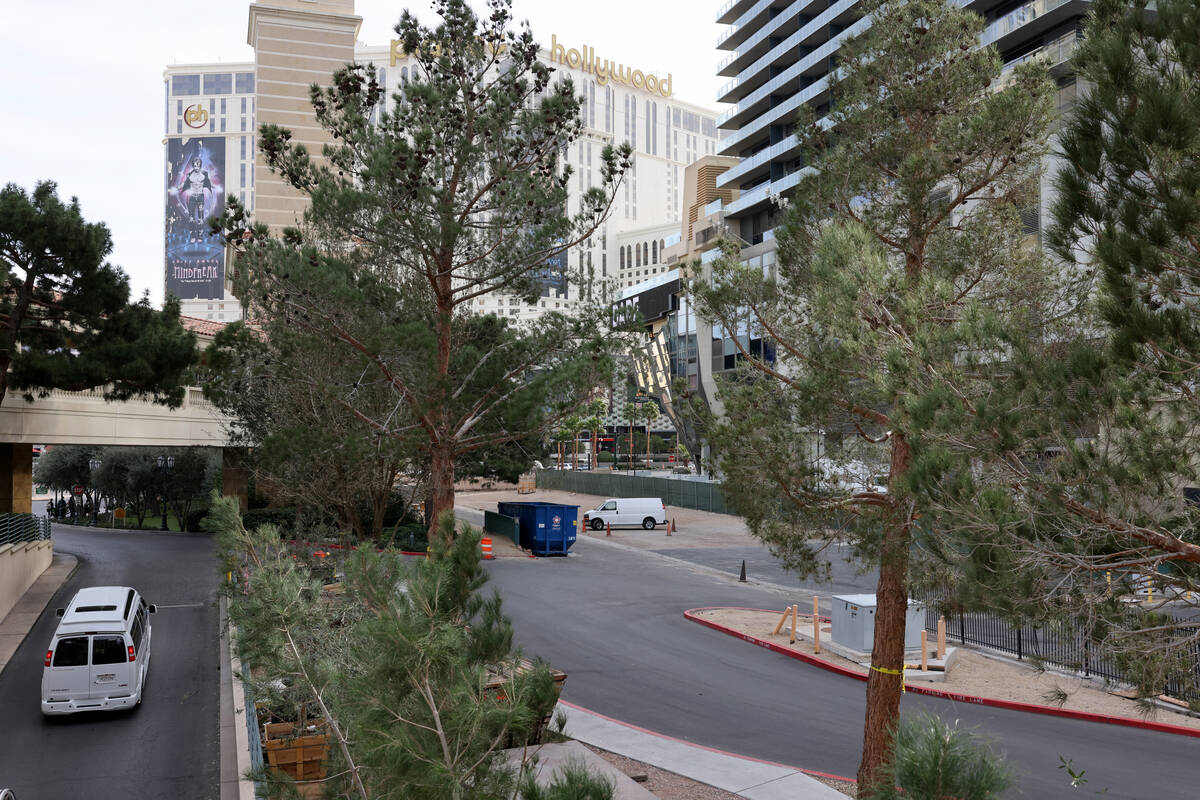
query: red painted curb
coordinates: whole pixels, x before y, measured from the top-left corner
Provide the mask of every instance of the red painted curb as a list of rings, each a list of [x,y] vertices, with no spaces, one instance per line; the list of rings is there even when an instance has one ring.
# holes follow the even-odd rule
[[[806,769],[754,757],[742,755],[695,743],[635,725],[600,713],[560,698],[558,702],[569,707],[592,715],[613,723],[653,736],[682,744],[709,752],[748,761],[795,771],[808,775],[828,778],[856,784],[856,779],[818,771]]]
[[[908,683],[905,688],[909,692],[948,699],[954,701],[1106,724],[1123,726],[1189,737],[1200,738],[1200,730],[1176,725],[1073,710],[1027,703],[974,696]],[[867,675],[836,665],[828,663],[814,657],[741,632],[727,626],[696,616],[695,612],[718,609],[722,607],[702,607],[684,611],[685,618],[718,631],[837,674],[866,682]],[[761,609],[737,609],[765,611]]]

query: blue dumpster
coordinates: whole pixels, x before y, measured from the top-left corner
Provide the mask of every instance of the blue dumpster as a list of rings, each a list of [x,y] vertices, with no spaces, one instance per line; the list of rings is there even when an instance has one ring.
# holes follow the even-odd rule
[[[578,506],[539,502],[499,502],[498,507],[499,514],[517,519],[520,527],[520,546],[540,556],[553,555],[565,555],[576,540],[578,525]]]

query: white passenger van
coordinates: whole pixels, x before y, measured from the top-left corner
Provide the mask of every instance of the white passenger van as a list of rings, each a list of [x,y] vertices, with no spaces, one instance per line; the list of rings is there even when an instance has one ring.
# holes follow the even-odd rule
[[[151,649],[151,628],[149,616],[157,611],[155,605],[148,605],[134,588],[105,586],[80,589],[66,609],[56,610],[61,620],[46,652],[42,682],[41,710],[44,715],[58,715],[90,710],[111,710],[135,707],[140,704],[147,675]]]
[[[583,516],[585,526],[590,526],[594,530],[603,530],[606,525],[619,526],[641,525],[644,529],[651,530],[658,524],[666,524],[665,506],[661,498],[617,498],[606,500],[596,508],[585,512]]]

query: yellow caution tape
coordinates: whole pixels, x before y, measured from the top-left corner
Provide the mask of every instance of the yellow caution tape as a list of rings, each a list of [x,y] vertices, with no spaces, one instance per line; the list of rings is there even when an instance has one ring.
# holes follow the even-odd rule
[[[869,669],[882,673],[901,676],[901,685],[902,693],[906,692],[905,681],[905,671],[907,668],[907,664],[903,665],[901,670],[897,670],[886,668],[876,666],[872,664]]]

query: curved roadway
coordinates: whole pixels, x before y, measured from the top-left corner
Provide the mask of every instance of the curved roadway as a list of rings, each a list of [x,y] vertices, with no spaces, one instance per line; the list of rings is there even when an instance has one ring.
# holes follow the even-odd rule
[[[20,800],[78,800],[82,798],[208,800],[219,796],[218,707],[218,615],[216,604],[217,575],[210,535],[137,533],[54,526],[55,550],[78,556],[79,569],[57,593],[0,676],[0,788],[12,788]],[[84,713],[47,721],[40,713],[39,703],[43,656],[57,623],[54,608],[65,606],[78,588],[90,585],[133,585],[159,610],[153,618],[153,646],[150,672],[142,706],[132,713]]]
[[[710,747],[809,769],[853,777],[861,754],[865,684],[840,677],[685,620],[681,612],[692,607],[715,605],[782,608],[789,602],[781,595],[719,577],[657,556],[581,539],[569,559],[504,559],[491,562],[492,585],[499,590],[521,646],[569,673],[563,697],[584,707],[639,726]],[[992,708],[909,694],[901,702],[904,715],[928,710],[948,721],[958,720],[989,737],[1019,774],[1013,797],[1057,798],[1073,792],[1059,756],[1085,772],[1087,794],[1106,791],[1109,798],[1191,798],[1200,793],[1199,739]]]

